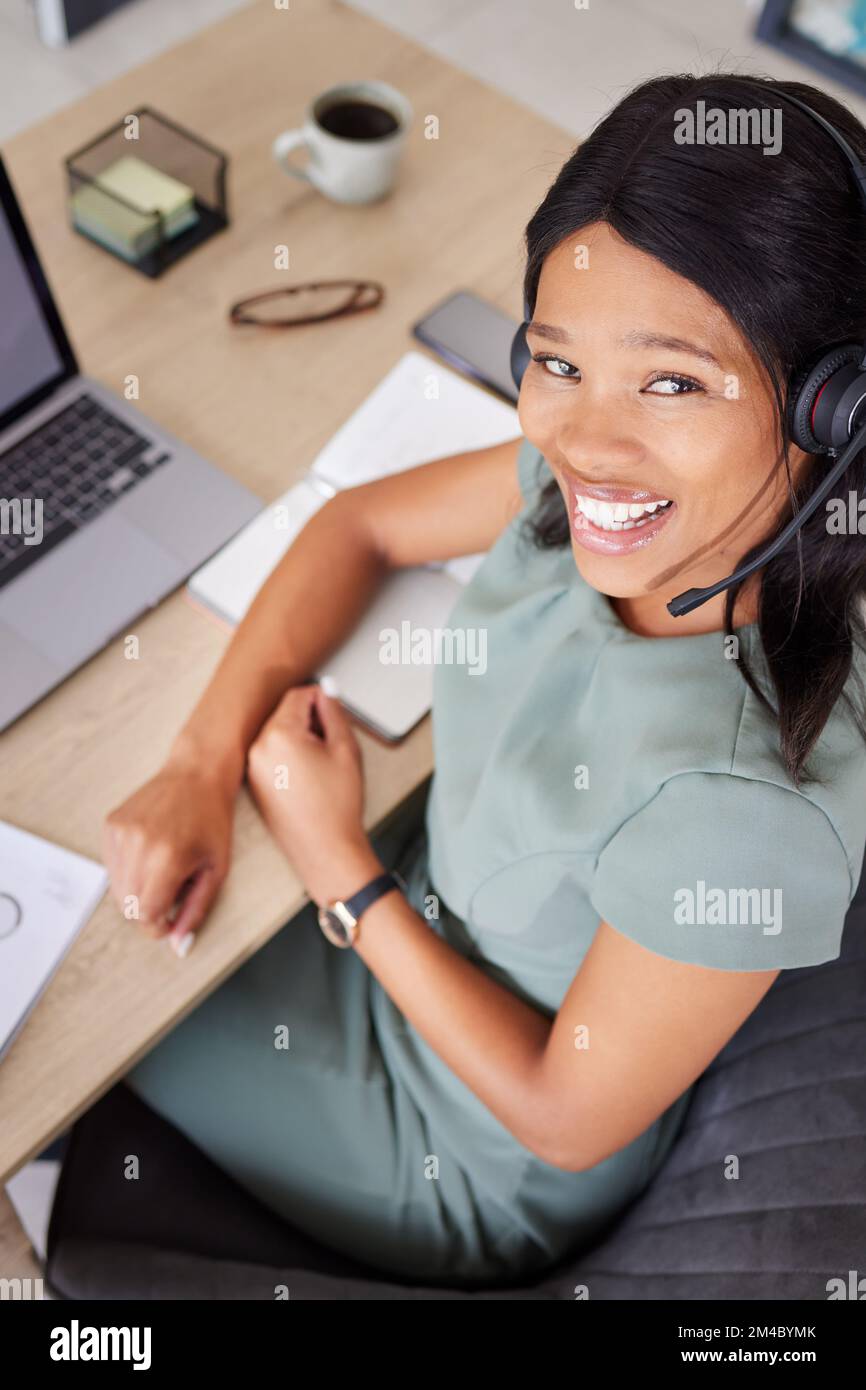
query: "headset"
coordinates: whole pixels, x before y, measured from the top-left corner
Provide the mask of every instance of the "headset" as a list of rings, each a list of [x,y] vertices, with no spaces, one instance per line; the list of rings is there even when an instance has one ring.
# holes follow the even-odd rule
[[[789,430],[792,441],[806,453],[822,455],[834,461],[823,482],[780,533],[752,559],[724,579],[705,588],[691,588],[676,596],[666,606],[673,617],[683,616],[766,565],[796,535],[846,471],[856,454],[866,445],[866,420],[861,409],[866,401],[866,343],[848,342],[824,348],[806,369],[794,374],[789,384],[787,403]],[[854,178],[859,197],[866,213],[866,167],[834,126],[801,99],[780,91],[778,95],[798,106],[822,126],[841,151]],[[528,299],[524,296],[524,318],[512,340],[510,358],[512,376],[519,392],[523,375],[532,357],[525,335],[531,315]]]

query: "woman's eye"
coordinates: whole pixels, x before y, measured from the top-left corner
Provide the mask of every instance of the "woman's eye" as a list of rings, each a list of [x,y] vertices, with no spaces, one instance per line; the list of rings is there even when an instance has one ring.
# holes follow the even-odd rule
[[[678,373],[665,373],[654,377],[644,390],[652,394],[671,395],[687,394],[704,390],[702,384],[695,379]],[[548,373],[561,379],[580,380],[580,371],[567,361],[552,354],[539,354],[532,355],[532,360],[542,364]]]
[[[653,394],[672,395],[687,393],[703,390],[701,384],[692,378],[678,374],[669,374],[655,376],[645,389]],[[655,387],[661,388],[654,391]]]
[[[548,354],[535,354],[532,359],[533,361],[543,363],[547,371],[551,364],[567,369],[564,371],[550,371],[549,374],[563,378],[568,378],[573,379],[579,376],[579,369],[574,367],[569,363],[558,357]]]

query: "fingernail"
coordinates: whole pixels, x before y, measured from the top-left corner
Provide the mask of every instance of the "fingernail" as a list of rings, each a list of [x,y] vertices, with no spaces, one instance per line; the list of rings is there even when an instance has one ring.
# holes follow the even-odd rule
[[[331,698],[336,697],[338,690],[338,686],[334,677],[326,674],[321,677],[320,682],[321,688],[325,694]]]
[[[172,948],[179,957],[185,957],[191,949],[195,940],[195,934],[191,931],[185,933],[179,937],[169,936]]]

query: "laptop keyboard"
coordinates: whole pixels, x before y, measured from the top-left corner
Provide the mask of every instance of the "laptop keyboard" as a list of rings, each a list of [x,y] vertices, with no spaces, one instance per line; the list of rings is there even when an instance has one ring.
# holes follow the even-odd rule
[[[25,527],[33,532],[32,498],[42,500],[42,543],[25,545],[25,535],[4,534],[0,518],[0,588],[55,546],[96,517],[172,456],[164,451],[154,457],[155,441],[142,435],[91,396],[83,394],[0,456],[0,499],[32,499],[28,525],[28,508],[22,508]]]

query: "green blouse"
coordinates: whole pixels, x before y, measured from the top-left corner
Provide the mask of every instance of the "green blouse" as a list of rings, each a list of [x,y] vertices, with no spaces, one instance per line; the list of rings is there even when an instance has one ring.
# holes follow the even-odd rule
[[[406,865],[411,900],[445,939],[509,989],[551,1015],[559,1008],[602,919],[642,946],[666,958],[732,971],[762,971],[814,965],[838,957],[844,917],[857,886],[866,842],[866,746],[840,701],[810,760],[817,780],[794,787],[781,760],[776,726],[726,653],[723,633],[651,639],[628,630],[605,597],[582,580],[569,545],[541,551],[520,536],[520,526],[551,473],[540,452],[524,439],[517,460],[525,508],[500,536],[450,613],[449,628],[475,628],[486,635],[486,669],[443,663],[435,669],[433,723],[435,767],[422,838]],[[639,1140],[588,1172],[565,1173],[529,1155],[431,1049],[374,980],[373,1013],[387,1065],[485,1190],[549,1256],[593,1230],[659,1167],[682,1120],[688,1091]],[[753,669],[763,672],[757,627],[748,626],[738,636]]]
[[[840,706],[829,722],[812,761],[821,780],[795,791],[780,762],[775,726],[725,655],[721,634],[660,639],[639,638],[624,627],[605,598],[583,583],[569,548],[541,551],[519,538],[524,511],[498,538],[451,613],[450,626],[479,629],[465,648],[477,661],[435,667],[433,721],[435,767],[421,832],[401,827],[385,859],[407,877],[409,899],[435,930],[486,973],[551,1017],[559,1007],[602,920],[658,955],[728,970],[764,970],[817,964],[835,957],[866,842],[866,749]],[[527,1275],[596,1238],[640,1192],[666,1158],[686,1117],[691,1087],[630,1144],[589,1169],[572,1173],[546,1163],[520,1144],[426,1042],[356,955],[326,943],[310,904],[131,1069],[126,1083],[247,1189],[299,1228],[358,1258],[421,1280]],[[524,441],[518,463],[527,509],[550,472],[536,450]],[[274,1023],[290,1023],[291,1051],[274,1048]],[[757,662],[755,629],[740,634]]]

